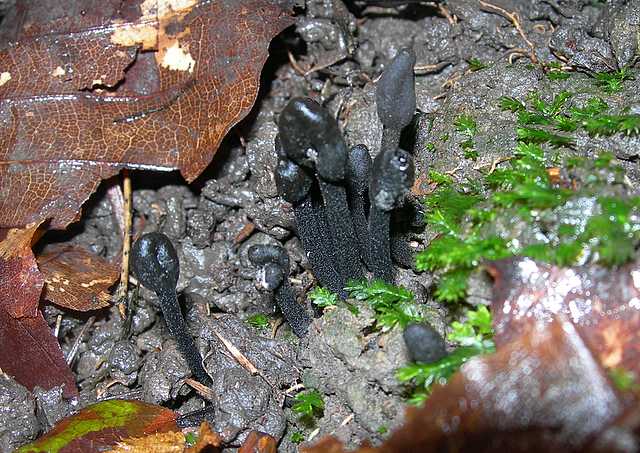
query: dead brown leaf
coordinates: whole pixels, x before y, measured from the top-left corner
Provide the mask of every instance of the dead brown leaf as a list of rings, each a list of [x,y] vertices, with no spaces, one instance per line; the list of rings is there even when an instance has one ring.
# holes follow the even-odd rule
[[[59,244],[49,248],[37,257],[38,266],[44,276],[45,282],[43,297],[54,304],[77,311],[89,311],[109,306],[110,295],[107,291],[119,277],[119,267],[83,248]]]
[[[126,3],[125,11],[139,10],[135,21],[126,15],[80,30],[35,35],[31,34],[0,53],[0,226],[15,227],[50,218],[50,228],[62,228],[77,218],[81,206],[102,180],[124,168],[167,170],[179,169],[188,181],[195,179],[209,163],[226,132],[249,112],[257,93],[261,68],[266,58],[269,40],[293,21],[280,2],[265,0],[224,0],[220,1],[172,0],[138,0]]]

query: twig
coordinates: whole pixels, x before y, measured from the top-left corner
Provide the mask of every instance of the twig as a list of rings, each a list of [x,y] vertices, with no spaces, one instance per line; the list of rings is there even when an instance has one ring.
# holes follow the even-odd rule
[[[419,75],[423,75],[425,74],[438,72],[446,67],[452,63],[447,61],[443,61],[435,64],[422,64],[414,66],[414,74]]]
[[[480,8],[482,10],[489,13],[495,13],[505,18],[511,22],[527,45],[530,49],[530,58],[533,64],[538,64],[538,59],[535,50],[535,46],[528,38],[522,26],[519,16],[517,12],[509,12],[502,8],[494,4],[479,0]]]
[[[450,25],[455,25],[457,24],[458,20],[457,16],[451,14],[451,13],[442,3],[438,2],[437,6],[438,10],[448,21]]]
[[[245,355],[228,340],[216,331],[214,329],[213,332],[216,336],[223,344],[236,361],[248,371],[252,375],[259,374],[259,371]]]
[[[299,64],[291,52],[292,51],[287,51],[288,58],[291,65],[296,72],[303,77],[304,77],[306,72]]]
[[[236,235],[233,241],[234,245],[238,245],[243,242],[251,236],[256,229],[256,225],[252,222],[246,222],[242,228]]]
[[[56,339],[59,335],[62,319],[62,315],[60,314],[59,313],[56,317],[56,322],[54,330],[54,337],[56,337]]]
[[[212,389],[196,380],[189,378],[185,379],[185,383],[191,387],[201,396],[206,399],[210,401],[214,400],[216,395]]]
[[[72,346],[66,358],[67,365],[71,366],[74,360],[80,345],[84,336],[87,331],[91,326],[95,320],[95,316],[90,316],[87,320],[85,324],[82,328]]]
[[[499,164],[513,159],[513,156],[505,156],[494,159],[490,164],[486,163],[482,164],[473,167],[474,170],[479,171],[483,168],[490,166],[490,169],[487,175],[491,175],[496,169]]]
[[[131,179],[128,171],[123,169],[123,184],[124,206],[124,222],[123,241],[121,269],[120,282],[117,295],[119,313],[123,320],[126,316],[126,296],[128,288],[129,276],[129,256],[131,243],[130,236],[132,221],[132,214],[131,210],[132,200],[132,194]]]

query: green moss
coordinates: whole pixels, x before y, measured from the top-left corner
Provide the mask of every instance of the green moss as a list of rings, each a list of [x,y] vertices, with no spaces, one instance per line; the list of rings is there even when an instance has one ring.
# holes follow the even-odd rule
[[[467,311],[464,322],[454,321],[450,327],[450,332],[447,336],[448,341],[457,346],[454,351],[436,362],[428,363],[411,363],[397,370],[396,377],[399,381],[410,383],[412,387],[409,402],[415,404],[420,404],[429,396],[433,383],[443,384],[465,363],[470,359],[478,355],[494,352],[495,348],[493,340],[492,317],[487,307],[481,306],[476,309]]]
[[[630,260],[640,245],[640,200],[627,196],[623,184],[624,172],[610,153],[603,152],[596,158],[575,157],[553,149],[570,148],[575,151],[577,140],[566,132],[592,135],[640,134],[640,115],[623,112],[611,112],[608,103],[600,97],[593,97],[580,104],[571,104],[572,93],[563,91],[554,95],[530,93],[524,101],[511,97],[503,97],[498,100],[500,108],[513,114],[517,143],[508,161],[473,184],[452,182],[443,185],[425,199],[425,220],[430,230],[438,235],[417,257],[417,269],[433,271],[439,276],[435,297],[442,302],[456,302],[465,300],[468,276],[484,261],[498,259],[519,254],[563,266],[594,263],[615,267]],[[477,132],[477,124],[464,114],[456,120],[455,129],[471,140]],[[618,74],[616,80],[624,81],[631,76]]]

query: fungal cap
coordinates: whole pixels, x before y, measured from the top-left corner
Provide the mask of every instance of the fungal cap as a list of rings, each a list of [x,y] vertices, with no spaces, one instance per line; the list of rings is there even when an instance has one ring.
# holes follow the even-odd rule
[[[305,170],[295,163],[290,160],[283,152],[279,137],[276,137],[275,147],[279,158],[274,174],[276,186],[279,194],[285,201],[294,204],[301,202],[307,195],[310,189],[313,179]]]
[[[368,149],[363,143],[358,145],[354,146],[350,150],[347,170],[348,178],[350,185],[357,194],[361,195],[365,193],[368,188],[369,181],[372,163],[372,160]]]
[[[416,362],[429,363],[437,361],[447,355],[445,342],[441,335],[431,326],[425,323],[410,323],[405,329],[403,333],[403,338],[405,342],[410,360]]]
[[[283,270],[278,264],[274,263],[268,263],[262,267],[258,273],[257,279],[261,287],[269,291],[273,291],[279,287],[282,283],[285,277]]]
[[[179,262],[177,253],[170,240],[166,235],[158,232],[146,233],[138,239],[134,244],[131,251],[131,266],[133,273],[140,283],[147,288],[156,292],[171,291],[175,291],[179,275]]]
[[[384,70],[376,86],[376,100],[378,116],[384,126],[392,129],[399,130],[405,127],[411,122],[416,109],[415,79],[413,70],[416,60],[415,52],[409,48],[402,48]]]
[[[347,160],[347,148],[336,121],[321,105],[309,98],[293,98],[285,107],[280,115],[278,124],[280,137],[283,149],[287,156],[297,164],[310,169],[314,169],[322,179],[332,182],[344,180]]]
[[[389,211],[397,207],[414,182],[414,169],[412,157],[409,153],[401,149],[394,150],[385,152],[377,156],[373,163],[369,194],[370,202],[383,211]]]
[[[276,264],[281,267],[283,271],[288,273],[289,267],[289,258],[287,252],[282,246],[269,244],[255,244],[248,248],[248,256],[249,260],[255,267],[263,267],[270,263]]]

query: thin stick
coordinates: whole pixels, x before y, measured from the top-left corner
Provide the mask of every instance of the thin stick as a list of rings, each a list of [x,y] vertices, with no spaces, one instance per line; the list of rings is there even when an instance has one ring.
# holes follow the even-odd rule
[[[486,12],[498,14],[507,19],[511,22],[527,45],[530,49],[530,58],[533,64],[537,64],[538,62],[534,44],[529,40],[523,28],[517,12],[509,12],[502,8],[494,4],[479,0],[482,9]]]
[[[95,316],[90,316],[87,320],[85,324],[82,328],[74,342],[71,349],[66,358],[66,362],[70,367],[74,360],[80,345],[86,332],[91,326],[95,320]]]
[[[191,387],[201,396],[206,399],[210,401],[215,400],[216,394],[212,389],[205,385],[191,378],[186,378],[185,383]]]
[[[120,283],[117,296],[119,313],[123,320],[126,316],[126,296],[128,288],[129,276],[129,256],[131,244],[131,240],[130,236],[132,221],[132,191],[131,180],[128,170],[122,170],[123,182],[124,204],[124,223],[123,240],[122,257]]]
[[[237,362],[242,366],[252,375],[259,374],[259,371],[245,355],[228,340],[216,331],[214,329],[213,332],[216,336],[223,344]]]
[[[62,315],[60,314],[56,316],[56,322],[54,332],[54,337],[56,337],[56,339],[59,335],[62,319]]]

